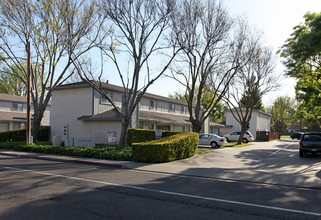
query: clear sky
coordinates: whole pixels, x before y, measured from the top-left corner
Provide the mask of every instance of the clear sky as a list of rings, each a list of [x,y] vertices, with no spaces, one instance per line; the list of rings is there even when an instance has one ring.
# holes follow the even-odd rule
[[[272,47],[275,52],[279,49],[290,36],[293,31],[293,27],[304,22],[303,16],[307,12],[321,12],[321,0],[222,0],[223,5],[227,7],[232,16],[243,15],[247,17],[250,24],[255,26],[264,32],[267,44]],[[270,93],[263,98],[263,102],[266,107],[272,105],[273,101],[279,96],[288,95],[294,98],[295,94],[294,89],[295,81],[294,79],[286,78],[281,83],[280,90]],[[164,96],[168,96],[169,93],[173,94],[176,90],[183,90],[178,84],[163,77],[157,82],[152,85],[148,91],[148,92]],[[284,68],[279,59],[276,70],[278,74],[283,74]]]

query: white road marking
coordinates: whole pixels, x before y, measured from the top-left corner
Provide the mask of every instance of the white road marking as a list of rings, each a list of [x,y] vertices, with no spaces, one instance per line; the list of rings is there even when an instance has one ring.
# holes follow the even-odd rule
[[[234,201],[230,200],[219,199],[210,197],[206,197],[188,194],[159,190],[141,187],[126,185],[94,180],[76,177],[49,173],[23,169],[5,166],[0,166],[0,167],[5,169],[24,172],[28,172],[38,174],[57,177],[65,178],[75,180],[85,181],[86,182],[97,183],[105,185],[115,186],[132,189],[138,190],[145,191],[160,193],[170,195],[180,196],[182,197],[200,199],[210,201],[220,202],[239,205],[268,209],[282,211],[295,213],[316,216],[321,216],[321,213],[310,212],[299,210],[283,208],[271,206],[268,206],[250,203]]]
[[[270,156],[271,156],[279,152],[280,151],[281,151],[289,147],[289,144],[288,146],[281,148],[277,150],[270,154]]]

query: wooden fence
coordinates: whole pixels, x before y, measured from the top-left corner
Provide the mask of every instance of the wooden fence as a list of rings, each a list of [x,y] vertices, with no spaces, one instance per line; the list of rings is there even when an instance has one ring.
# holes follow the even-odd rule
[[[270,141],[280,139],[280,135],[279,132],[265,131],[257,131],[256,134],[256,141]]]

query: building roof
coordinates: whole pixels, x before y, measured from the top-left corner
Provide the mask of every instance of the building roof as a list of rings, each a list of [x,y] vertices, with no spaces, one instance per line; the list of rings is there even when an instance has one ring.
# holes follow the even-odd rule
[[[271,117],[271,114],[269,114],[265,112],[258,109],[255,109],[254,107],[253,112],[257,112],[268,116]],[[231,109],[228,109],[224,111],[226,112],[232,112],[230,111],[235,110],[235,108]],[[243,106],[242,109],[245,109]]]
[[[23,96],[18,96],[6,94],[0,94],[0,101],[18,102],[27,103],[27,97]],[[48,105],[51,105],[51,101],[50,99]],[[32,103],[32,98],[31,101]]]
[[[139,119],[140,121],[151,122],[166,123],[177,124],[190,124],[189,117],[189,116],[178,115],[165,113],[150,111],[146,111],[140,110],[139,113]],[[117,121],[121,120],[120,115],[113,107],[113,109],[94,115],[89,116],[91,115],[83,116],[79,117],[78,120],[89,121]]]
[[[6,94],[0,94],[0,101],[8,101],[23,102],[27,102],[27,97],[22,96],[18,96]]]
[[[220,123],[216,123],[211,121],[210,124],[211,127],[219,127],[224,128],[228,126],[225,125]]]
[[[89,121],[117,121],[121,120],[120,114],[118,112],[114,107],[113,109],[109,110],[106,111],[98,114],[92,115],[85,115],[78,118],[78,120]]]
[[[190,124],[189,116],[180,115],[164,113],[157,112],[151,111],[144,111],[140,110],[139,113],[139,120],[140,120],[148,122],[156,122],[165,123]]]
[[[0,120],[2,122],[26,122],[26,116],[27,118],[26,112],[7,112],[1,111],[0,114],[1,115]]]
[[[153,99],[162,100],[168,102],[184,105],[186,105],[188,104],[184,101],[173,99],[166,97],[153,94],[145,92],[144,97],[152,98]],[[79,82],[61,85],[56,88],[57,90],[70,89],[81,88],[90,87],[92,86],[88,83],[84,81],[83,82]],[[120,86],[114,85],[112,84],[95,81],[95,84],[103,86],[101,87],[110,91],[114,91],[122,93],[124,93],[124,88]]]

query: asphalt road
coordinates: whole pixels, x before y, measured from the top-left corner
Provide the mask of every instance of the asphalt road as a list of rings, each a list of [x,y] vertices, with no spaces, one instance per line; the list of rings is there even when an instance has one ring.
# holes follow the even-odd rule
[[[181,174],[173,174],[154,171],[146,171],[134,169],[119,169],[35,159],[6,156],[0,156],[0,219],[237,219],[321,219],[321,189],[317,187],[299,187],[295,186],[242,180],[231,180],[212,177],[204,177]]]

